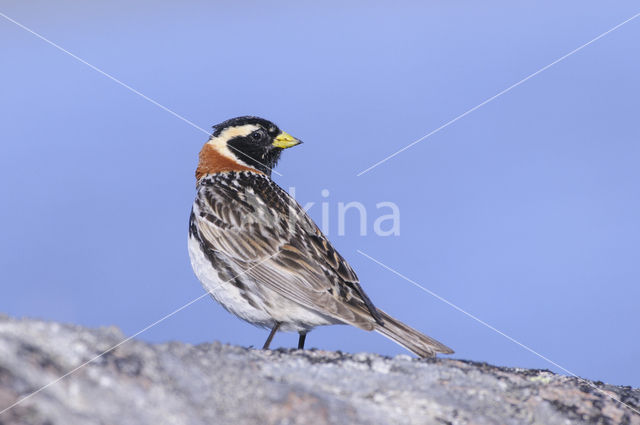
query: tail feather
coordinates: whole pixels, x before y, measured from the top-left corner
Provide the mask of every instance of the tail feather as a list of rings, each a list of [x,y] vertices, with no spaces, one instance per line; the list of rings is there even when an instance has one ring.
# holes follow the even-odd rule
[[[435,357],[436,353],[451,354],[455,352],[448,347],[432,338],[425,335],[390,316],[378,308],[378,311],[381,315],[384,323],[383,325],[375,324],[375,331],[392,340],[420,357]]]

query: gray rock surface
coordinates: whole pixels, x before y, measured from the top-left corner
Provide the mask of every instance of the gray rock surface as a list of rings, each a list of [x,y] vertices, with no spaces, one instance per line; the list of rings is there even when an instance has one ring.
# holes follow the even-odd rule
[[[339,352],[283,350],[265,351],[212,343],[195,346],[181,343],[150,344],[136,340],[130,340],[20,403],[0,414],[0,424],[52,425],[99,424],[390,424],[640,424],[640,415],[610,398],[617,398],[640,411],[640,390],[585,381],[554,374],[548,371],[504,368],[454,359],[419,360],[403,355],[392,358],[371,354],[346,355]],[[125,337],[115,328],[88,329],[78,326],[0,316],[0,406],[2,410],[122,341]]]

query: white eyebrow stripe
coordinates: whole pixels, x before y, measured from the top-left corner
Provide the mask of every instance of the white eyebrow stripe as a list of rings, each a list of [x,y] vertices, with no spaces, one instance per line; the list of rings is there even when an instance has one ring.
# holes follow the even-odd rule
[[[211,141],[215,139],[221,140],[225,142],[233,138],[238,137],[246,136],[250,134],[254,131],[259,129],[260,126],[253,124],[246,124],[241,126],[234,126],[226,128],[217,136],[211,138]]]

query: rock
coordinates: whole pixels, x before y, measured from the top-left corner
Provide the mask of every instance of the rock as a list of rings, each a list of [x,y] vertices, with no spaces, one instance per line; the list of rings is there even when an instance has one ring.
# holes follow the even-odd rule
[[[640,410],[640,390],[603,384],[554,374],[545,370],[513,369],[454,359],[416,360],[405,355],[389,358],[373,354],[348,355],[339,352],[286,350],[264,351],[213,343],[195,346],[179,343],[150,344],[132,339],[103,354],[126,338],[115,328],[89,329],[78,326],[0,316],[0,411],[0,424],[50,425],[129,424],[421,424],[640,424],[640,416],[631,409]],[[610,397],[615,397],[631,407],[626,407]]]

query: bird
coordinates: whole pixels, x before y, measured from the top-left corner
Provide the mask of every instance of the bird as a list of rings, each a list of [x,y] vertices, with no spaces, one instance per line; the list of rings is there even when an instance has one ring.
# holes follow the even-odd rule
[[[298,349],[304,349],[307,333],[317,326],[347,324],[368,331],[376,331],[420,357],[434,357],[436,353],[451,354],[453,350],[392,317],[374,305],[363,289],[355,272],[346,260],[342,257],[296,200],[272,180],[271,174],[283,150],[302,144],[300,140],[281,130],[273,122],[254,116],[242,116],[227,120],[214,126],[211,136],[201,149],[196,170],[196,193],[189,219],[188,251],[194,273],[211,296],[229,312],[254,325],[271,331],[262,349],[268,349],[277,331],[299,333]]]

